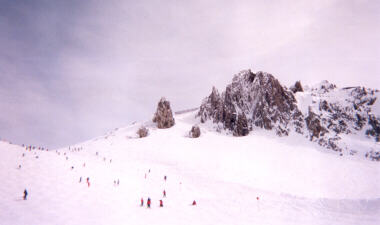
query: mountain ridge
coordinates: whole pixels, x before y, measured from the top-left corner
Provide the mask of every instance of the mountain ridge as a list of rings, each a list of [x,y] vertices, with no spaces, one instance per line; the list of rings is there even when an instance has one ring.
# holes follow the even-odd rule
[[[380,140],[380,105],[378,99],[380,95],[379,90],[357,86],[340,88],[327,81],[323,81],[311,87],[305,86],[304,89],[299,81],[289,88],[283,85],[271,74],[261,71],[254,73],[250,70],[244,70],[234,76],[231,83],[227,85],[225,90],[221,94],[214,86],[210,95],[204,98],[197,114],[201,122],[211,121],[218,126],[218,130],[223,129],[231,132],[235,136],[244,136],[253,131],[259,129],[274,130],[278,136],[286,136],[294,132],[303,136],[325,148],[345,154],[360,154],[372,160],[380,160],[380,148],[378,144]],[[364,145],[360,139],[355,143],[347,143],[346,138],[365,138]]]

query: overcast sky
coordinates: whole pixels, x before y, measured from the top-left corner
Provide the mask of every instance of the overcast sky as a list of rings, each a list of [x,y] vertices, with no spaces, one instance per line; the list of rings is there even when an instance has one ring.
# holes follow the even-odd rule
[[[151,120],[159,98],[164,95],[170,101],[174,110],[198,107],[214,85],[221,91],[231,80],[233,75],[244,69],[270,72],[283,84],[289,86],[299,79],[304,84],[313,84],[326,79],[339,86],[360,85],[380,89],[380,1],[353,0],[279,1],[274,0],[250,1],[214,1],[198,0],[186,1],[166,0],[134,1],[99,0],[95,1],[11,0],[0,0],[0,138],[20,144],[29,144],[53,148],[71,145],[103,134],[117,127],[122,127],[134,121]]]

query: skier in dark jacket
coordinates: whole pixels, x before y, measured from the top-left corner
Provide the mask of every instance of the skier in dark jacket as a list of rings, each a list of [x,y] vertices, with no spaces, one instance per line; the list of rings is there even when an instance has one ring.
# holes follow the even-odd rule
[[[23,199],[26,200],[27,198],[28,193],[26,189],[25,188],[24,193]]]

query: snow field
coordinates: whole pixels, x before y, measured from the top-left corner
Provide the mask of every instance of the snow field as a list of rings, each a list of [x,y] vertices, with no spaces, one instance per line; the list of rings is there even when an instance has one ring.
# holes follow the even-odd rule
[[[264,132],[253,131],[250,136],[237,138],[216,133],[201,124],[202,133],[201,138],[195,139],[187,138],[186,134],[195,122],[193,112],[176,116],[176,125],[170,129],[160,130],[150,127],[150,136],[142,139],[126,138],[134,136],[139,124],[114,131],[106,136],[70,147],[83,147],[82,151],[71,151],[67,148],[51,151],[26,150],[20,147],[0,141],[0,177],[2,181],[0,188],[0,224],[260,224],[379,224],[380,204],[380,164],[366,160],[359,160],[322,152],[315,143],[309,142],[302,137],[275,138]],[[146,201],[149,196],[152,200],[152,208],[140,207],[140,197]],[[29,193],[27,202],[22,200],[22,192],[26,187]],[[160,198],[164,204],[163,208],[158,207]],[[86,183],[86,177],[90,177],[90,188]],[[197,200],[197,206],[190,206],[193,200]],[[114,181],[120,179],[120,185],[114,185]],[[166,189],[167,197],[163,198],[162,193]],[[162,178],[167,174],[167,182]]]

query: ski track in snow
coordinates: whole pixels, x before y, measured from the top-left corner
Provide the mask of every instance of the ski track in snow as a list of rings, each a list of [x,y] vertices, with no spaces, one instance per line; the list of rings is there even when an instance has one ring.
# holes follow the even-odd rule
[[[47,151],[27,150],[18,146],[0,142],[0,175],[2,182],[0,186],[0,224],[193,224],[372,224],[380,224],[380,163],[340,156],[321,151],[317,145],[297,137],[275,138],[263,132],[252,132],[250,136],[237,138],[212,132],[206,125],[201,124],[202,134],[200,138],[194,140],[185,136],[197,120],[193,119],[194,112],[176,115],[176,125],[169,129],[160,130],[151,128],[151,123],[145,123],[151,131],[147,138],[135,139],[135,133],[141,124],[137,124],[114,131],[107,135],[71,147],[83,147],[82,151],[72,151],[67,148]],[[152,208],[140,207],[140,197],[152,199]],[[22,193],[26,187],[29,193],[27,201],[22,200]],[[157,207],[161,198],[164,204],[163,208]],[[90,188],[86,183],[86,177],[90,177]],[[115,186],[114,181],[120,179],[120,186]],[[197,206],[190,206],[193,200],[197,201]],[[163,198],[162,193],[166,189],[167,197]],[[167,182],[162,178],[167,174]]]

